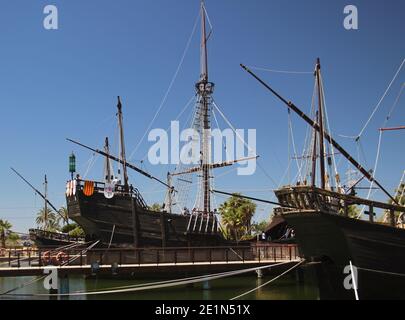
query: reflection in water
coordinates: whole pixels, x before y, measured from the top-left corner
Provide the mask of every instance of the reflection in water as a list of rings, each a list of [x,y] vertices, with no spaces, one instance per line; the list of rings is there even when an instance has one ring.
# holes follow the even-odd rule
[[[236,296],[254,288],[270,280],[273,276],[266,276],[262,278],[258,278],[254,275],[248,275],[215,280],[208,282],[196,283],[192,285],[186,285],[142,291],[113,294],[68,297],[71,299],[106,299],[147,300],[151,299],[166,300],[226,300]],[[306,275],[305,283],[301,284],[297,282],[294,273],[287,275],[266,286],[259,289],[241,298],[242,299],[275,300],[308,299],[318,299],[318,289],[314,284],[310,274]],[[60,292],[70,290],[70,292],[81,291],[102,290],[120,286],[125,286],[159,281],[161,280],[131,280],[109,279],[98,279],[100,278],[86,279],[81,276],[70,276],[69,279],[59,279]],[[19,277],[17,278],[0,278],[0,292],[2,293],[30,282],[39,278],[33,277]],[[43,279],[13,292],[13,294],[21,294],[48,293],[43,286]],[[0,296],[0,299],[49,299],[49,297],[15,296]]]

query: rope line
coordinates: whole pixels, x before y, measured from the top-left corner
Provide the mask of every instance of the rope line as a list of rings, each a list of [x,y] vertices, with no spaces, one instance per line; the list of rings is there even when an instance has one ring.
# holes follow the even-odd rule
[[[380,99],[370,116],[365,124],[361,130],[356,138],[357,139],[359,139],[362,135],[364,131],[370,122],[376,112],[379,108],[383,100],[387,94],[392,85],[397,77],[402,68],[405,63],[405,58],[404,58],[400,66],[394,76],[383,95]]]
[[[235,300],[240,298],[261,288],[273,282],[289,272],[296,268],[303,263],[304,263],[305,260],[303,260],[301,261],[279,275],[273,278],[265,283],[260,285],[255,288],[241,294],[230,299],[231,300]]]
[[[230,121],[229,121],[213,99],[212,103],[215,108],[224,120],[229,126],[236,136],[252,154],[256,155],[256,153],[246,142],[240,135]],[[275,187],[277,187],[277,183],[266,171],[261,165],[259,161],[256,160],[257,165],[267,177],[273,183]]]
[[[154,116],[148,126],[139,142],[135,148],[131,153],[129,157],[129,159],[131,159],[138,149],[142,143],[152,126],[154,122],[160,113],[165,103],[170,92],[183,64],[184,60],[189,48],[198,23],[199,14],[198,14],[195,20],[195,22],[193,28],[182,55],[178,66],[171,80],[168,88]]]
[[[382,141],[382,131],[380,131],[379,135],[379,139],[377,149],[376,157],[375,162],[374,169],[372,173],[372,177],[374,178],[376,173],[380,156],[381,145]],[[368,200],[370,198],[371,194],[374,184],[374,180],[370,182],[370,185],[366,199]],[[359,219],[364,212],[364,211],[366,207],[364,204],[363,207],[359,214],[358,213],[357,219]]]
[[[256,267],[223,273],[214,274],[206,276],[202,276],[194,278],[177,279],[166,282],[153,282],[142,286],[136,285],[132,287],[128,288],[112,290],[110,289],[98,291],[76,292],[72,293],[56,294],[21,294],[18,296],[70,296],[95,295],[110,294],[140,291],[158,289],[195,283],[203,282],[217,279],[241,274],[272,267],[287,264],[291,262],[283,262],[276,264],[272,265],[268,265],[260,267]]]
[[[405,277],[405,274],[401,273],[390,272],[386,271],[372,269],[357,267],[357,269],[366,271],[370,272],[386,274],[392,275]]]

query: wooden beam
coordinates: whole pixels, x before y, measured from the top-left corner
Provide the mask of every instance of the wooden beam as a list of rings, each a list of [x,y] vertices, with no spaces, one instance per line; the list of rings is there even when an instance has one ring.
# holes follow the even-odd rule
[[[132,216],[132,223],[133,235],[134,247],[137,248],[139,247],[139,223],[136,205],[135,200],[132,196],[131,198],[131,202]]]
[[[167,245],[167,235],[166,222],[165,215],[166,214],[162,213],[160,215],[160,222],[161,230],[162,238],[161,236],[162,243],[162,247],[166,247]]]
[[[379,131],[392,131],[401,130],[405,129],[405,126],[399,126],[397,127],[392,127],[384,128],[380,128]]]
[[[280,189],[276,191],[276,196],[278,192],[279,194],[285,193],[290,193],[293,188],[295,192],[302,193],[316,193],[335,198],[341,200],[346,201],[350,204],[360,204],[369,206],[371,205],[374,207],[390,210],[391,209],[395,211],[405,212],[405,206],[400,206],[371,200],[365,199],[350,195],[340,193],[315,187],[307,186],[291,186],[293,187]]]

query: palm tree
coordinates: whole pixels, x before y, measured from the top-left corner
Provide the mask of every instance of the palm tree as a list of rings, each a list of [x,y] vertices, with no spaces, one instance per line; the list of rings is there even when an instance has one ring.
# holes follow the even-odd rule
[[[405,183],[401,183],[397,189],[395,190],[396,192],[394,198],[397,203],[401,206],[405,206]],[[390,214],[389,210],[385,210],[383,215],[381,216],[380,221],[387,221]],[[395,214],[395,218],[398,222],[399,217],[403,218],[405,216],[398,211],[395,211],[394,214]],[[394,204],[394,201],[390,198],[387,203]]]
[[[58,222],[59,224],[61,219],[64,225],[70,224],[68,222],[69,220],[68,211],[66,207],[62,206],[58,211],[59,215],[58,220]]]
[[[255,212],[256,208],[256,204],[251,201],[247,199],[243,199],[236,196],[232,196],[219,207],[219,211],[221,215],[221,220],[225,227],[227,234],[232,238],[237,241],[244,237],[248,236],[251,232],[251,221]]]
[[[4,220],[0,219],[0,238],[2,246],[4,249],[6,246],[6,242],[7,234],[10,230],[12,227],[11,223],[6,220]]]
[[[40,209],[40,210],[37,215],[36,220],[38,227],[46,231],[54,231],[58,229],[59,229],[59,225],[57,220],[58,220],[55,213],[52,209],[43,207],[45,208]]]

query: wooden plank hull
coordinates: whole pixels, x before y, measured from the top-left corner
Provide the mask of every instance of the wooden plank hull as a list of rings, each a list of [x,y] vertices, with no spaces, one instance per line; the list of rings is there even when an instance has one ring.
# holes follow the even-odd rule
[[[105,244],[134,246],[139,247],[156,246],[154,247],[199,246],[224,245],[228,243],[216,229],[216,223],[212,218],[207,221],[207,217],[195,217],[191,224],[197,226],[190,232],[189,228],[190,216],[150,211],[142,207],[135,201],[135,210],[133,211],[131,196],[118,194],[111,199],[105,198],[103,194],[96,192],[90,196],[85,196],[79,189],[75,196],[67,197],[68,217],[78,223],[85,230],[87,240],[96,239]]]
[[[309,211],[305,212],[290,212],[282,215],[289,225],[294,228],[298,244],[303,257],[310,261],[319,261],[323,262],[315,265],[318,278],[321,299],[355,299],[354,290],[347,290],[344,285],[349,273],[343,269],[352,261],[358,272],[358,293],[360,299],[405,299],[405,293],[403,289],[405,285],[405,230],[392,227],[349,218],[335,214],[325,213],[318,211]]]

